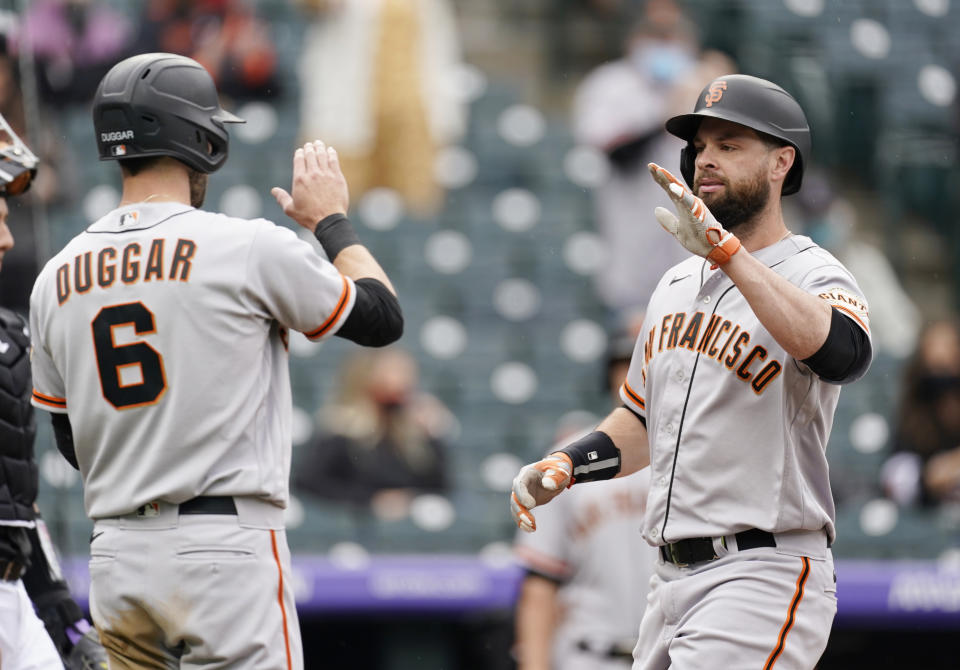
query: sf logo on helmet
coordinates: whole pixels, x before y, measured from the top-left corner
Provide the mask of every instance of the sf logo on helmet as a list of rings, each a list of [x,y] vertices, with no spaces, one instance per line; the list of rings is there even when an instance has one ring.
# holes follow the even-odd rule
[[[727,87],[726,81],[716,81],[709,87],[707,95],[705,97],[706,107],[711,107],[713,103],[719,102],[722,98],[723,94]]]

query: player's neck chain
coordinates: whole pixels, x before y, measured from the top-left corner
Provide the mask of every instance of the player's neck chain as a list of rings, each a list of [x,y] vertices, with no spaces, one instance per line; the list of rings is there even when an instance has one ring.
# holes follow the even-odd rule
[[[141,201],[143,203],[147,202],[154,198],[164,198],[168,200],[173,199],[166,194],[160,193],[155,193],[148,196]]]
[[[177,201],[177,199],[165,193],[154,193],[138,201],[126,200],[122,200],[119,204],[120,207],[142,204],[146,203],[156,198],[159,199],[158,202],[163,201]]]

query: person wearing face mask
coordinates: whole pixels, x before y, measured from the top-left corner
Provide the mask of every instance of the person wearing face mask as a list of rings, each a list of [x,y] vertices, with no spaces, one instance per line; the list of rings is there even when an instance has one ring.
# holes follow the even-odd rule
[[[636,215],[661,195],[649,178],[645,165],[656,157],[678,155],[683,142],[663,130],[665,119],[690,107],[701,87],[717,75],[737,69],[727,56],[714,51],[701,53],[694,27],[673,0],[651,0],[630,35],[622,58],[601,65],[586,76],[575,92],[571,119],[573,135],[578,144],[596,150],[605,158],[607,176],[593,191],[595,227],[607,246],[608,258],[596,276],[598,295],[609,309],[619,312],[641,309],[665,269],[682,260],[681,250],[647,227],[637,225]],[[645,257],[657,262],[636,263],[636,249],[643,249]]]
[[[405,518],[413,499],[418,493],[446,491],[448,487],[446,460],[452,416],[439,400],[418,388],[418,367],[415,359],[404,349],[393,347],[387,349],[361,352],[347,360],[341,371],[334,400],[319,411],[322,434],[307,452],[301,465],[295,469],[294,485],[302,491],[321,498],[345,502],[360,508],[368,508],[381,519]]]
[[[960,504],[960,323],[953,317],[931,321],[923,330],[915,352],[905,367],[893,445],[893,453],[881,469],[881,482],[888,496],[901,504],[918,504],[928,507],[935,507],[945,503]]]

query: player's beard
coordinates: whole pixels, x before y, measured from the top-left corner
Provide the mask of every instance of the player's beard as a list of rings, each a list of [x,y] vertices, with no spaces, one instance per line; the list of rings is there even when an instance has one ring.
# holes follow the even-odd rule
[[[189,172],[190,202],[191,206],[195,208],[200,208],[203,204],[205,197],[209,175],[192,169]]]
[[[744,236],[752,232],[758,223],[757,216],[767,205],[770,195],[770,185],[763,170],[758,170],[753,178],[735,185],[725,180],[723,192],[717,193],[708,193],[700,195],[710,211],[726,230]],[[700,192],[700,185],[698,181],[696,191]],[[701,179],[709,175],[700,175]]]

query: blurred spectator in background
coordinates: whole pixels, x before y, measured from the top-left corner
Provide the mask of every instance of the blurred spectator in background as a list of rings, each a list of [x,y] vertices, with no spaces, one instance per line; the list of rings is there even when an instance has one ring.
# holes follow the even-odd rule
[[[447,490],[446,453],[454,418],[439,400],[419,389],[419,370],[415,358],[404,349],[395,347],[356,353],[344,363],[336,388],[336,400],[320,410],[321,435],[311,447],[294,474],[294,485],[309,494],[370,508],[380,519],[406,518],[411,501],[417,494],[426,492],[441,493]]]
[[[19,137],[28,139],[42,166],[27,193],[9,202],[9,221],[16,231],[17,241],[16,250],[6,256],[3,279],[0,283],[0,304],[23,314],[28,313],[30,292],[41,261],[45,261],[51,250],[43,248],[42,228],[46,227],[46,211],[48,207],[64,203],[73,198],[78,191],[76,172],[70,168],[72,160],[67,143],[61,137],[56,122],[46,108],[40,109],[35,118],[30,117],[30,127],[21,85],[18,59],[14,56],[6,38],[0,34],[0,113]]]
[[[616,57],[629,29],[632,20],[645,0],[554,0],[543,5],[546,15],[542,25],[548,58],[548,73],[550,80],[561,81],[579,77],[584,69]]]
[[[579,484],[537,511],[537,533],[516,533],[515,556],[525,572],[515,613],[517,670],[629,670],[632,664],[632,652],[646,604],[646,595],[657,552],[642,539],[640,530],[649,484],[649,469],[608,482]],[[640,323],[636,321],[632,332],[624,331],[609,338],[603,391],[619,406],[619,389],[626,376]],[[580,425],[575,428],[560,425],[554,445],[566,445],[595,427]]]
[[[916,352],[905,368],[897,426],[893,442],[894,453],[882,468],[881,477],[887,495],[901,504],[918,503],[929,506],[945,503],[960,504],[960,322],[953,318],[931,322],[921,334]]]
[[[830,176],[823,170],[813,165],[805,171],[803,187],[796,197],[789,201],[789,205],[798,209],[793,221],[802,221],[803,232],[836,256],[861,283],[869,305],[875,354],[885,354],[901,360],[910,356],[915,350],[922,319],[920,310],[904,288],[896,271],[882,249],[879,241],[870,240],[870,231],[858,223],[863,218],[872,216],[867,204],[855,206],[845,197],[836,191]]]
[[[664,130],[665,119],[688,110],[705,84],[717,76],[735,71],[734,63],[717,51],[700,54],[695,29],[673,0],[650,0],[628,41],[626,54],[621,59],[604,64],[588,74],[575,93],[572,116],[573,134],[577,143],[600,150],[608,160],[609,175],[593,194],[596,226],[606,245],[608,257],[597,276],[599,296],[611,310],[642,308],[665,270],[689,255],[646,213],[651,211],[651,203],[663,197],[659,187],[650,179],[646,164],[652,161],[677,171],[684,142]]]
[[[133,27],[125,15],[113,9],[108,3],[96,0],[35,0],[27,4],[23,18],[22,31],[17,44],[20,49],[30,48],[36,62],[40,96],[45,102],[55,105],[86,102],[90,100],[101,78],[113,64],[132,53]]]
[[[201,63],[211,74],[221,95],[240,100],[273,96],[279,93],[276,49],[267,23],[256,16],[249,0],[148,0],[141,23],[137,44],[138,52],[167,52],[188,56]]]
[[[383,187],[395,190],[409,209],[422,216],[434,214],[442,203],[442,190],[434,176],[434,161],[439,149],[460,139],[466,127],[467,107],[458,92],[456,77],[461,58],[459,34],[450,0],[372,0],[361,2],[338,0],[297,0],[313,20],[305,33],[299,69],[301,89],[301,138],[321,138],[338,147],[341,164],[356,200],[371,188]]]

